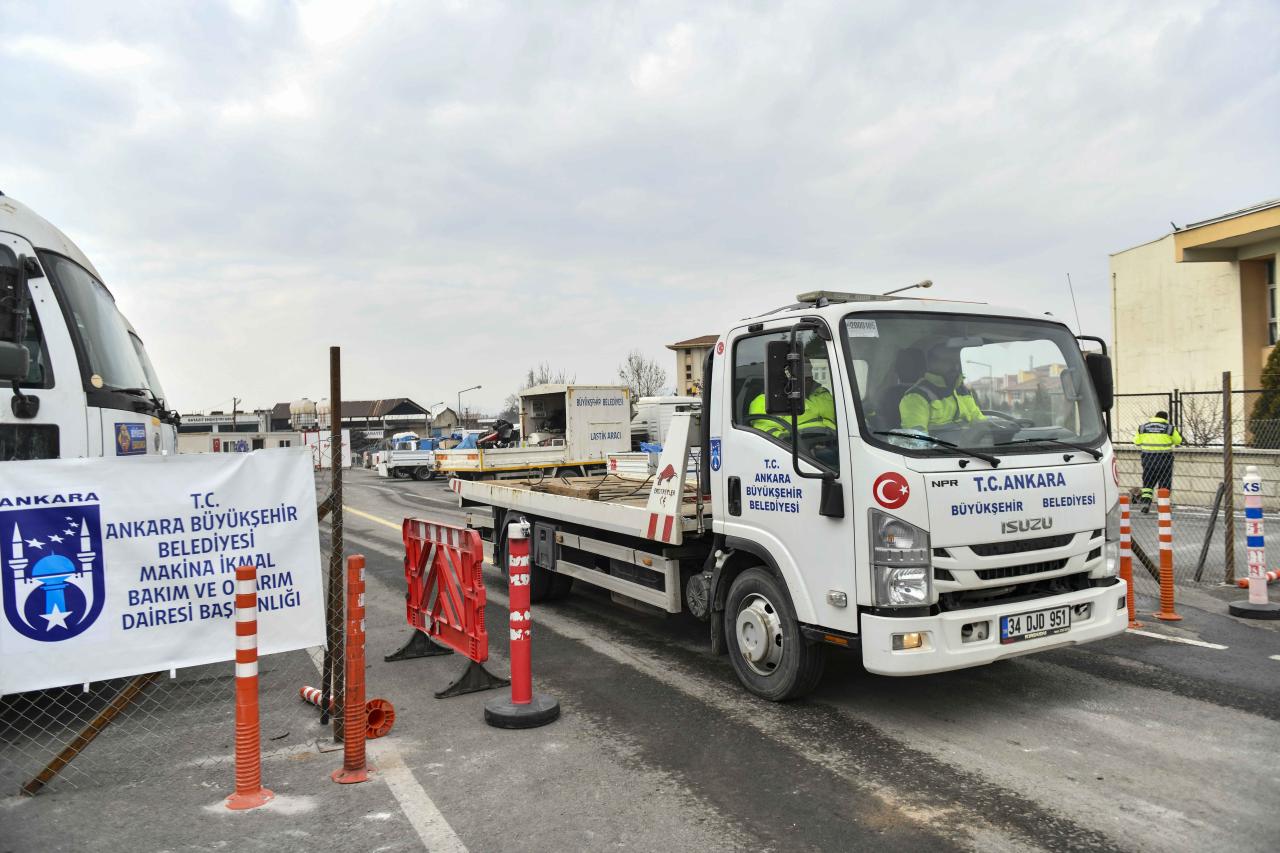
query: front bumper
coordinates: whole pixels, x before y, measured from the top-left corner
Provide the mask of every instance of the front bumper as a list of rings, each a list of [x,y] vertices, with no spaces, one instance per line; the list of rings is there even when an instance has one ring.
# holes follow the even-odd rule
[[[899,618],[863,614],[861,618],[861,642],[864,667],[871,672],[884,675],[921,675],[983,665],[1000,659],[1028,654],[1052,648],[1086,643],[1116,635],[1127,628],[1126,584],[1120,582],[1112,585],[1026,601],[958,611],[949,611],[932,616]],[[999,634],[999,617],[1059,606],[1072,606],[1084,603],[1092,603],[1089,618],[1080,622],[1073,613],[1071,629],[1064,633],[1001,645]],[[906,632],[925,632],[928,636],[922,648],[895,651],[892,647],[893,635]],[[990,622],[987,639],[968,642],[962,640],[962,626],[981,621]]]

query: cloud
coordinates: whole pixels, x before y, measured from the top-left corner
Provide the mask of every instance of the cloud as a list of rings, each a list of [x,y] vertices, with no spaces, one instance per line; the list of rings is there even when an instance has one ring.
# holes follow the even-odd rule
[[[1280,49],[1255,36],[1280,24],[1274,3],[1081,4],[1067,9],[1014,3],[745,5],[741,4],[281,4],[238,1],[220,6],[122,8],[71,2],[0,11],[2,75],[27,97],[10,100],[5,121],[22,132],[0,134],[5,190],[56,222],[91,255],[146,341],[174,402],[185,410],[239,396],[256,405],[326,392],[326,346],[342,343],[350,397],[408,394],[431,403],[478,383],[471,400],[495,410],[529,365],[546,360],[586,381],[610,381],[626,352],[638,347],[671,369],[666,342],[708,333],[816,287],[876,291],[933,277],[933,295],[998,302],[1074,317],[1064,281],[1072,273],[1085,331],[1110,333],[1107,253],[1161,235],[1169,220],[1192,221],[1275,195],[1280,166],[1270,142],[1280,136]]]

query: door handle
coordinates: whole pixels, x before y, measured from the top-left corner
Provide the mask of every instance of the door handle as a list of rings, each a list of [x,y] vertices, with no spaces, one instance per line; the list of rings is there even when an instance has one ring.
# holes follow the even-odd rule
[[[731,516],[740,516],[742,511],[741,492],[741,482],[739,476],[730,476],[728,479],[728,511]]]

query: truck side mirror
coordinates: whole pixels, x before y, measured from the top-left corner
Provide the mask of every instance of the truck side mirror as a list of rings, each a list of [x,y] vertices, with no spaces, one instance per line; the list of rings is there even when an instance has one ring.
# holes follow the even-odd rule
[[[1093,385],[1096,391],[1101,409],[1105,412],[1109,412],[1113,408],[1114,402],[1113,377],[1111,360],[1106,354],[1091,352],[1084,355],[1086,367]]]
[[[803,410],[803,400],[799,394],[800,383],[792,381],[791,376],[802,376],[803,365],[794,357],[791,343],[785,339],[766,343],[765,378],[765,413],[771,415],[783,415],[800,414]]]
[[[30,366],[30,354],[26,347],[19,343],[4,341],[0,343],[0,382],[6,383],[23,380],[27,376]]]
[[[29,297],[27,291],[27,270],[24,256],[15,257],[3,246],[6,250],[5,255],[0,255],[0,336],[11,340],[0,341],[0,381],[6,383],[23,381],[27,375],[30,365],[30,354],[22,342],[26,332]]]

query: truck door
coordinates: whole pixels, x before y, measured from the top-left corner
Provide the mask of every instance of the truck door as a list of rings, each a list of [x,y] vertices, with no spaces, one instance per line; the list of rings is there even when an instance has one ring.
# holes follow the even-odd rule
[[[47,276],[28,278],[31,310],[23,343],[30,353],[30,368],[25,381],[20,383],[23,393],[39,399],[39,408],[33,418],[17,418],[11,405],[12,391],[7,387],[0,390],[0,460],[88,456],[86,402],[75,349],[58,302]],[[8,232],[0,232],[0,265],[16,266],[19,257],[36,258],[35,250],[25,239]]]
[[[763,414],[766,343],[788,339],[791,322],[778,322],[757,331],[737,330],[728,337],[715,392],[720,407],[712,428],[712,468],[716,475],[716,530],[766,551],[787,583],[799,621],[854,633],[857,629],[854,581],[854,521],[848,511],[843,519],[819,515],[822,480],[797,476],[791,456],[792,438],[789,419]],[[822,340],[813,330],[798,332],[810,370],[806,382],[806,414],[800,418],[799,452],[802,471],[818,473],[817,461],[839,474],[835,487],[843,491],[845,508],[853,507],[848,437],[851,416],[834,344]],[[841,592],[850,606],[837,607]]]

